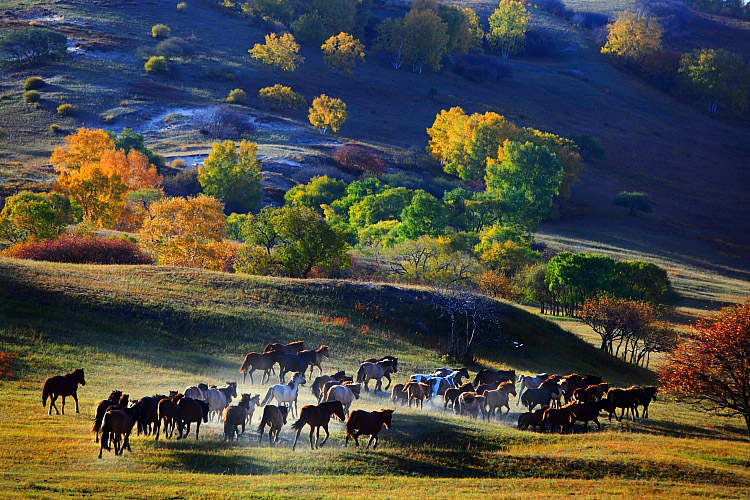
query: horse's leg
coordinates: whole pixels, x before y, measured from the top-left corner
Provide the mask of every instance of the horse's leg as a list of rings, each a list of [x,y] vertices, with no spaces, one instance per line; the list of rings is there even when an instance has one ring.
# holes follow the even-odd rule
[[[391,382],[390,374],[386,373],[385,372],[384,376],[388,381],[388,383],[385,388],[386,391],[390,388]],[[381,383],[382,385],[382,380]]]
[[[382,377],[381,377],[377,379],[374,391],[375,392],[381,391],[382,387]]]
[[[322,426],[326,434],[326,436],[323,442],[324,443],[319,444],[319,446],[321,446],[325,444],[330,436],[328,428],[328,423],[327,423]]]
[[[315,428],[311,423],[310,427],[309,438],[310,445],[312,450],[316,449],[315,448],[313,440],[315,433]],[[315,441],[316,443],[318,442],[316,441]]]
[[[125,443],[127,444],[127,448],[129,452],[132,452],[130,445],[129,439],[130,433],[127,433],[125,439]]]
[[[76,391],[74,392],[73,392],[72,396],[74,399],[76,406],[76,413],[80,413],[79,408],[79,404],[77,396],[77,391]]]
[[[62,400],[62,404],[61,411],[62,415],[64,415],[65,402],[66,396],[64,395],[61,396]]]
[[[199,435],[199,431],[201,422],[199,419],[198,422],[196,424],[196,430],[195,437],[196,435],[196,440],[197,442]]]
[[[367,444],[366,449],[369,449],[370,445],[372,444],[375,439],[375,435],[372,435]]]
[[[361,431],[359,430],[358,430],[353,437],[356,446],[359,447],[358,436],[361,435]]]
[[[57,408],[55,403],[57,398],[57,396],[53,394],[50,394],[50,406],[49,408],[48,415],[51,415],[51,412],[53,408],[54,408],[56,412],[59,416],[59,412]]]

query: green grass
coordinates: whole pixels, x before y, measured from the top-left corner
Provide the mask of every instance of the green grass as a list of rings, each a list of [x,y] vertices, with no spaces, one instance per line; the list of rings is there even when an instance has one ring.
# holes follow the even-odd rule
[[[713,497],[740,498],[750,485],[750,449],[739,421],[715,418],[663,398],[651,407],[649,421],[610,423],[603,418],[603,432],[562,436],[517,431],[512,427],[520,409],[514,406],[507,421],[484,423],[429,409],[425,411],[396,407],[393,429],[381,432],[381,447],[376,452],[343,448],[342,425],[333,422],[331,440],[323,449],[312,452],[304,444],[292,453],[288,426],[282,433],[282,446],[273,449],[250,438],[260,416],[256,412],[251,429],[237,444],[221,442],[219,425],[203,426],[200,442],[132,438],[133,454],[100,460],[89,429],[94,404],[116,387],[138,397],[198,383],[238,380],[237,368],[245,351],[258,350],[269,340],[304,339],[308,345],[330,344],[331,358],[323,362],[326,373],[339,368],[354,372],[361,358],[389,353],[399,356],[401,370],[393,380],[403,382],[408,374],[442,365],[431,345],[443,327],[426,304],[428,290],[325,280],[304,281],[238,276],[176,268],[108,266],[78,266],[0,259],[0,351],[18,352],[15,378],[1,381],[4,415],[0,433],[0,488],[8,498],[151,496],[191,498],[291,498],[402,498],[417,491],[422,498],[544,498],[574,494],[585,497],[612,498],[637,494],[653,498]],[[501,344],[479,351],[486,364],[528,371],[596,371],[617,385],[653,382],[653,374],[607,357],[576,336],[532,314],[508,305],[503,310],[500,328],[526,345],[519,350]],[[43,378],[84,365],[88,384],[79,391],[82,413],[48,417],[39,402]],[[355,403],[355,408],[391,407],[389,399],[369,393]],[[349,317],[348,327],[334,327],[320,321],[320,317]],[[240,392],[264,393],[267,387],[243,385],[240,378]],[[308,388],[301,389],[300,404],[313,402]],[[429,325],[430,334],[417,333],[417,320]],[[368,335],[359,334],[362,323],[371,326]]]

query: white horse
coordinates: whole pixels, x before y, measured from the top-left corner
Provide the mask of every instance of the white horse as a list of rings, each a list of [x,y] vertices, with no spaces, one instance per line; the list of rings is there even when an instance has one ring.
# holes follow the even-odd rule
[[[416,374],[411,376],[411,380],[416,382],[425,383],[430,386],[430,392],[429,399],[434,403],[433,398],[444,393],[446,389],[458,387],[461,383],[463,378],[469,378],[468,370],[465,367],[460,369],[451,371],[449,375],[443,377],[432,375]]]
[[[520,389],[518,395],[517,405],[520,404],[521,396],[525,388],[526,389],[536,389],[540,387],[538,386],[548,378],[548,374],[544,373],[540,373],[533,377],[526,375],[520,374],[517,381],[520,385]]]
[[[299,372],[296,372],[289,384],[277,384],[270,387],[261,403],[261,406],[265,406],[272,398],[275,398],[278,404],[287,403],[294,414],[296,410],[298,390],[300,385],[304,385],[306,380],[303,374]]]
[[[227,382],[227,386],[223,388],[209,388],[205,395],[205,402],[208,403],[209,409],[209,419],[215,414],[218,423],[223,417],[223,410],[230,405],[233,397],[237,397],[236,386],[236,382]]]
[[[348,416],[350,407],[352,403],[355,399],[360,399],[361,384],[348,384],[342,385],[332,386],[328,391],[325,397],[325,402],[336,401],[341,402],[346,415]]]

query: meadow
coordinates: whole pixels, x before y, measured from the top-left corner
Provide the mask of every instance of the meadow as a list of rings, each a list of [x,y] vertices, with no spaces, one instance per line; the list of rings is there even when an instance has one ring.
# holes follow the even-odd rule
[[[0,381],[4,405],[0,439],[0,488],[8,498],[114,497],[221,498],[402,498],[408,495],[435,498],[555,498],[574,494],[587,498],[612,498],[637,494],[651,498],[742,498],[750,484],[750,450],[740,421],[713,417],[662,397],[650,407],[651,419],[610,423],[603,417],[603,431],[566,435],[515,431],[519,407],[514,407],[505,421],[486,423],[443,413],[427,404],[424,411],[397,406],[392,430],[383,430],[378,451],[343,448],[343,425],[333,422],[331,441],[315,452],[303,445],[292,453],[290,429],[284,428],[279,448],[257,445],[255,429],[260,415],[238,443],[221,442],[219,425],[204,424],[199,442],[132,437],[133,453],[99,459],[90,428],[94,404],[116,387],[136,398],[205,381],[221,385],[226,380],[239,380],[238,392],[264,393],[268,386],[243,384],[237,370],[243,354],[273,340],[305,339],[307,345],[329,344],[332,357],[322,363],[326,373],[340,368],[352,373],[364,357],[392,354],[400,358],[395,382],[404,381],[409,374],[445,365],[432,347],[446,327],[428,304],[429,290],[380,284],[250,277],[176,268],[109,266],[79,266],[0,259],[0,351],[18,353],[12,378]],[[654,373],[605,356],[592,345],[548,321],[504,303],[498,327],[506,341],[482,347],[477,353],[483,366],[514,368],[522,372],[595,372],[619,386],[654,383]],[[49,417],[40,403],[41,383],[50,374],[66,372],[83,365],[88,383],[78,391],[82,412],[77,416],[68,403],[66,415]],[[385,395],[368,393],[355,403],[355,408],[393,407]],[[300,404],[313,403],[308,384],[300,393]],[[324,318],[347,318],[335,323]]]

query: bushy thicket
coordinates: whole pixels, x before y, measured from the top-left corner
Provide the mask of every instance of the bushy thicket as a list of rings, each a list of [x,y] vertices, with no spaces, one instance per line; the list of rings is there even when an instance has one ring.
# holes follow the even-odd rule
[[[385,163],[381,156],[372,148],[367,146],[353,143],[347,143],[336,148],[333,153],[332,157],[337,166],[342,170],[349,173],[360,174],[381,174],[385,172]]]
[[[55,239],[37,242],[30,242],[18,244],[7,249],[4,254],[12,257],[33,260],[82,264],[120,264],[137,265],[154,263],[151,256],[143,252],[136,243],[129,240],[116,238],[107,239],[69,235],[64,235]]]
[[[198,169],[195,168],[181,171],[174,175],[164,177],[163,182],[163,188],[166,196],[181,197],[195,196],[202,192],[201,186],[198,180]]]

